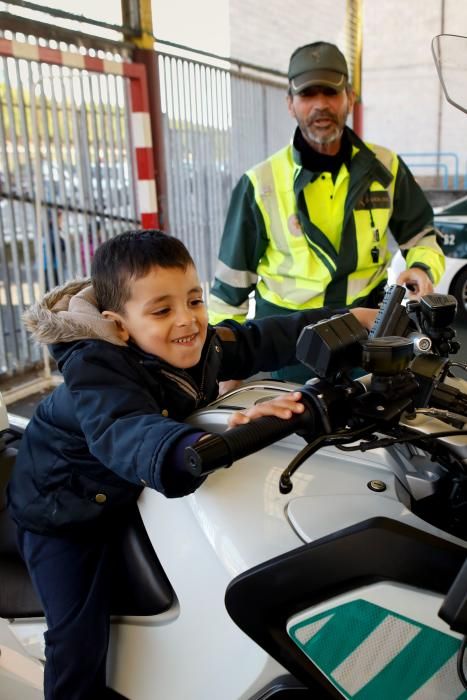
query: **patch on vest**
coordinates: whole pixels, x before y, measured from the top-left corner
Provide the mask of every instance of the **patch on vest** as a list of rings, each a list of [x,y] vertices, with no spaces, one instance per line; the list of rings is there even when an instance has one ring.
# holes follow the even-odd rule
[[[291,235],[296,236],[303,236],[303,231],[300,222],[296,214],[292,214],[288,219],[288,229]]]
[[[362,197],[355,207],[355,210],[384,209],[390,209],[390,197],[388,191],[367,191]]]

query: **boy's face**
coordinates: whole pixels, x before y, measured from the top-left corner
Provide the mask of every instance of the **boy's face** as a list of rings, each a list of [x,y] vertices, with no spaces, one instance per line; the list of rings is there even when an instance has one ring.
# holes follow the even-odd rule
[[[207,332],[208,320],[197,272],[194,266],[190,265],[186,269],[153,267],[147,275],[131,281],[131,296],[125,305],[123,315],[104,310],[103,315],[116,321],[122,339],[126,341],[130,339],[143,350],[157,356],[174,367],[185,369],[195,366],[200,359]]]

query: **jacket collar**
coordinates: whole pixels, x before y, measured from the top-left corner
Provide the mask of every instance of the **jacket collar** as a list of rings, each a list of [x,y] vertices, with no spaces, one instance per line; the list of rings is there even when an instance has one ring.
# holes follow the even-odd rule
[[[212,352],[214,345],[218,345],[215,329],[209,325],[207,335],[199,362],[193,367],[186,370],[177,368],[156,356],[142,350],[131,342],[129,346],[138,358],[140,363],[159,371],[166,377],[178,385],[181,390],[192,398],[198,403],[206,398],[212,399],[213,383],[216,384],[217,374],[217,367],[211,371],[211,367],[213,354],[218,357],[217,351]]]
[[[312,172],[319,172],[328,171],[336,174],[344,163],[349,170],[352,157],[352,152],[353,148],[347,130],[344,129],[341,140],[338,153],[334,155],[323,154],[311,146],[305,139],[300,129],[297,127],[294,134],[293,143],[294,160],[299,163],[302,167]]]
[[[351,164],[353,169],[356,173],[358,178],[363,177],[366,173],[371,173],[372,179],[379,181],[383,187],[387,187],[393,179],[393,175],[377,158],[375,154],[357,135],[353,130],[346,126],[344,130],[346,138],[350,141],[352,152]],[[294,189],[297,192],[304,188],[308,183],[314,181],[319,175],[319,171],[311,171],[305,168],[302,164],[302,155],[295,145],[298,141],[296,134],[299,129],[297,126],[292,145],[292,152],[293,160],[296,166],[296,170],[294,177],[295,184]]]

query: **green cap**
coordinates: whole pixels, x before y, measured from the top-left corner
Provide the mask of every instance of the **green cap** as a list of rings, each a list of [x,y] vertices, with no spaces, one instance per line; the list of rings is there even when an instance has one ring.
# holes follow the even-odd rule
[[[333,44],[325,42],[315,42],[296,49],[291,56],[289,64],[288,75],[291,91],[295,95],[307,88],[313,86],[323,86],[332,88],[338,92],[343,90],[347,86],[348,76],[348,69],[346,59],[340,50]]]

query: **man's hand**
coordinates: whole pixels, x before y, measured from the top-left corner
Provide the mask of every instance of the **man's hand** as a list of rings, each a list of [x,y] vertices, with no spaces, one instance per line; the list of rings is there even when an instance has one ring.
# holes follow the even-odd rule
[[[414,267],[401,272],[397,279],[397,284],[406,286],[409,292],[409,299],[419,299],[426,294],[433,292],[433,284],[425,271],[420,268]]]
[[[283,395],[271,400],[260,403],[251,408],[233,413],[228,422],[230,428],[245,424],[262,416],[275,416],[286,420],[291,418],[293,414],[300,414],[306,409],[301,401],[301,392],[295,391]]]
[[[372,309],[361,307],[357,307],[348,310],[355,316],[362,326],[368,330],[371,330],[379,310],[377,309]]]

